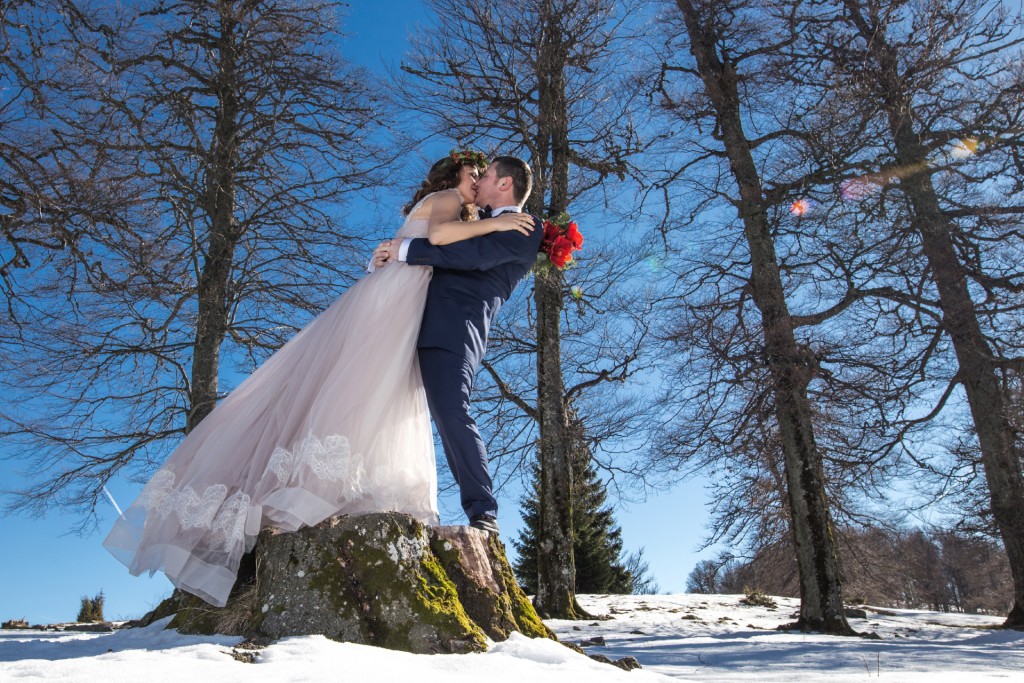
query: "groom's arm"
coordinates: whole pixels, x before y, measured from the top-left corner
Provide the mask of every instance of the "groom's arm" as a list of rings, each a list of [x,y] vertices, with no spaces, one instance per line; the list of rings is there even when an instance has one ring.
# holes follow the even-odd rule
[[[539,239],[543,234],[543,227],[538,219],[534,217],[535,231],[528,236],[516,231],[504,231],[491,233],[466,240],[445,245],[431,245],[427,239],[417,238],[408,240],[408,246],[401,245],[404,256],[403,260],[412,265],[426,265],[458,270],[487,270],[503,264],[523,260],[524,251],[536,252],[539,248]]]

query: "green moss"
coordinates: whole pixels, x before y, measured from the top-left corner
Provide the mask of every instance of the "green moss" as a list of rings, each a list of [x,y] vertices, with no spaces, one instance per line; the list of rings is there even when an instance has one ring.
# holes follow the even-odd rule
[[[339,564],[339,558],[324,550],[315,564],[306,570],[309,577],[309,586],[326,597],[334,611],[343,614],[351,611],[344,597],[348,576],[345,569]],[[285,611],[283,605],[278,605],[281,611]]]
[[[494,640],[500,641],[506,639],[510,631],[515,629],[515,625],[506,611],[503,603],[493,591],[470,580],[466,573],[461,552],[443,537],[433,536],[430,543],[431,548],[447,578],[452,583],[458,599],[469,619]]]
[[[395,525],[381,525],[372,544],[364,539],[342,536],[338,545],[332,552],[324,551],[310,574],[310,586],[325,596],[334,610],[358,622],[365,642],[397,650],[414,651],[412,629],[418,624],[430,626],[445,638],[470,641],[476,649],[486,649],[485,636],[466,614],[459,601],[454,584],[450,581],[441,564],[428,550],[422,561],[421,571],[405,566],[402,571],[413,572],[411,576],[395,576],[393,571],[382,571],[382,567],[390,568],[396,566],[387,549],[397,547],[400,541],[424,533],[418,522],[413,528],[405,529]],[[381,608],[388,605],[406,606],[415,616],[396,626],[381,613]]]
[[[531,638],[545,638],[557,640],[555,633],[545,625],[529,599],[517,584],[514,589],[510,590],[511,610],[520,632]]]
[[[511,613],[521,633],[532,638],[540,637],[557,640],[554,632],[545,625],[529,599],[520,587],[508,562],[504,549],[493,535],[490,540],[493,554],[498,560],[498,570],[505,587]]]
[[[444,567],[453,567],[461,564],[461,554],[458,549],[452,546],[450,542],[442,538],[436,538],[431,539],[430,547],[432,552],[440,561]]]
[[[519,631],[530,637],[542,637],[555,639],[554,635],[543,623],[526,596],[519,587],[506,557],[504,547],[496,537],[489,538],[489,556],[493,558],[492,568],[495,572],[494,578],[499,586],[498,594],[486,586],[469,579],[462,564],[461,552],[442,536],[435,536],[431,543],[431,548],[447,571],[464,593],[458,596],[473,620],[496,641],[504,640],[513,631]]]
[[[427,623],[439,625],[463,633],[479,650],[486,650],[486,637],[482,630],[468,616],[461,603],[455,586],[448,576],[441,562],[428,549],[421,565],[426,573],[416,577],[420,589],[417,593],[414,608],[418,616]]]

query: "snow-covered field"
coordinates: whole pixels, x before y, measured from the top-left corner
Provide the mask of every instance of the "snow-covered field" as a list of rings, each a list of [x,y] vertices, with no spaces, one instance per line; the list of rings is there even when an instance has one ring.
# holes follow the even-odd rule
[[[592,613],[613,616],[614,620],[582,623],[559,621],[548,622],[561,638],[576,641],[603,635],[607,648],[586,648],[591,653],[601,652],[612,658],[635,656],[647,672],[657,672],[682,680],[723,682],[728,681],[826,681],[834,683],[872,679],[905,683],[974,683],[980,681],[1024,681],[1024,632],[993,630],[1004,619],[995,617],[910,610],[885,610],[891,617],[867,608],[868,619],[850,619],[850,623],[859,633],[876,632],[882,640],[828,636],[776,631],[777,626],[794,621],[800,601],[789,598],[776,598],[777,609],[741,605],[742,595],[681,595],[661,596],[582,596],[579,603]]]
[[[938,683],[1024,680],[1024,633],[991,629],[1002,620],[995,617],[899,610],[885,616],[869,610],[869,620],[850,620],[856,630],[877,632],[881,641],[775,631],[777,625],[790,621],[797,608],[797,600],[777,597],[778,609],[743,606],[738,595],[685,595],[661,596],[581,596],[580,604],[594,615],[612,618],[579,622],[549,621],[561,639],[576,642],[603,638],[604,646],[586,646],[587,651],[614,659],[633,655],[644,668],[630,673],[589,659],[553,642],[514,637],[482,654],[424,656],[336,642],[317,636],[284,639],[259,652],[253,664],[238,661],[230,655],[239,638],[186,636],[161,629],[162,624],[105,634],[22,631],[0,631],[0,681],[130,681],[140,683],[203,681],[231,682],[350,681],[440,683],[462,682],[519,683],[702,681],[826,681],[833,683],[871,680]]]

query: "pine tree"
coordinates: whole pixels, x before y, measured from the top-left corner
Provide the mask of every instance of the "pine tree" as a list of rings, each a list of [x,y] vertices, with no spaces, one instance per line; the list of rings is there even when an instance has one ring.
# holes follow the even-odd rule
[[[535,468],[531,495],[523,497],[520,501],[521,511],[524,523],[523,527],[520,531],[517,539],[512,539],[512,544],[516,551],[518,556],[514,564],[514,569],[519,582],[524,591],[532,595],[536,594],[538,574],[537,563],[537,547],[538,543],[537,532],[539,525],[539,510],[537,492],[537,473]]]
[[[638,578],[629,571],[622,556],[623,546],[620,529],[615,523],[612,508],[606,504],[607,493],[591,462],[577,463],[573,476],[574,490],[572,503],[573,509],[573,548],[576,566],[576,593],[632,593]],[[531,494],[520,501],[524,524],[517,540],[511,541],[518,554],[515,570],[521,584],[528,593],[535,593],[537,586],[537,538],[540,520],[538,503],[539,471],[534,468]]]
[[[81,623],[101,622],[105,621],[103,612],[105,597],[102,589],[95,597],[91,598],[84,596],[81,599],[81,604],[79,612],[76,618],[76,622]]]

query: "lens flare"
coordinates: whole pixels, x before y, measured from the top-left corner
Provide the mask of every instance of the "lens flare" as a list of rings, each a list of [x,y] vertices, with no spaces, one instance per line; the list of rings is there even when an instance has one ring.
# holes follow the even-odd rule
[[[950,155],[955,159],[964,159],[974,155],[977,151],[979,146],[979,142],[976,138],[968,137],[954,141],[951,145],[950,150]]]
[[[851,178],[843,181],[840,186],[840,194],[843,200],[852,201],[862,199],[870,195],[878,189],[878,185],[861,178]]]
[[[806,199],[798,199],[791,204],[790,211],[791,214],[797,217],[803,217],[811,208],[811,202]]]
[[[583,296],[583,291],[581,287],[577,286],[572,286],[570,289],[570,293],[573,299],[580,300]]]

